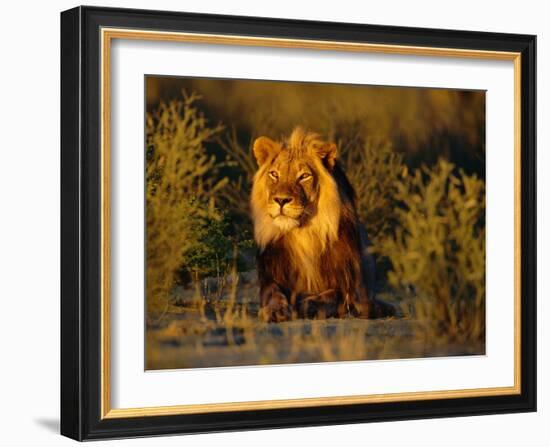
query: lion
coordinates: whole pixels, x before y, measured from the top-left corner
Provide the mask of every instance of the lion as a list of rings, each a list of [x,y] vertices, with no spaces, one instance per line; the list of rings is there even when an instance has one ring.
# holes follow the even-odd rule
[[[317,134],[297,127],[286,140],[277,142],[263,136],[256,139],[253,145],[253,152],[259,166],[253,180],[251,196],[251,210],[254,227],[254,235],[258,248],[257,263],[260,288],[260,317],[266,322],[280,322],[296,318],[323,318],[351,316],[369,318],[395,316],[395,309],[391,305],[376,299],[374,295],[375,262],[368,250],[369,242],[364,226],[360,223],[356,210],[354,190],[337,160],[336,144],[325,141]]]

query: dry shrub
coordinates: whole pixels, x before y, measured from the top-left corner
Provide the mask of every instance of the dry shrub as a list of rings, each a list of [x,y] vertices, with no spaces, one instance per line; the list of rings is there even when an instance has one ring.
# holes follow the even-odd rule
[[[147,145],[146,176],[146,257],[147,261],[146,278],[147,307],[149,311],[162,309],[166,304],[169,292],[174,284],[175,274],[182,265],[184,253],[196,248],[196,238],[191,237],[199,221],[218,218],[215,208],[215,196],[228,180],[217,175],[218,165],[214,157],[207,154],[204,143],[212,140],[222,130],[221,126],[210,127],[203,116],[194,105],[197,95],[184,96],[183,99],[161,104],[156,111],[146,116],[146,141]]]
[[[399,177],[408,170],[403,163],[403,156],[395,151],[387,140],[372,138],[368,138],[364,141],[352,141],[340,146],[340,160],[350,181],[356,192],[356,202],[360,220],[366,228],[370,238],[375,244],[389,234],[395,225],[396,217],[395,199]]]
[[[413,303],[413,314],[421,321],[429,323],[431,329],[446,342],[469,343],[483,343],[485,335],[485,184],[475,176],[467,176],[461,171],[455,175],[453,165],[441,159],[434,167],[417,169],[410,178],[399,183],[396,198],[401,204],[396,211],[399,221],[394,237],[387,238],[376,248],[391,261],[392,268],[388,275],[389,282],[397,290],[411,298]]]
[[[218,146],[225,155],[225,164],[228,168],[228,187],[221,191],[220,198],[230,213],[233,220],[233,225],[237,226],[239,231],[252,234],[252,222],[250,218],[250,209],[249,204],[251,187],[254,176],[258,168],[258,166],[252,150],[252,144],[256,137],[252,136],[245,144],[238,139],[236,129],[234,128],[223,136],[217,139]]]

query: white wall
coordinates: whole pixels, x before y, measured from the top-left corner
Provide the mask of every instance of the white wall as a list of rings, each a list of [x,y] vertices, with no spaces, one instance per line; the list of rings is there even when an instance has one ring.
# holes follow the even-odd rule
[[[57,0],[48,2],[13,1],[2,4],[0,91],[0,149],[2,154],[0,168],[0,297],[2,304],[0,315],[0,442],[5,445],[66,444],[72,442],[57,435],[59,406],[59,40],[59,11],[78,5],[74,2]],[[543,151],[549,142],[545,124],[550,120],[550,97],[544,81],[550,61],[548,19],[545,2],[528,0],[491,2],[464,0],[457,2],[406,0],[371,3],[352,0],[333,2],[279,0],[265,4],[257,0],[203,0],[196,2],[169,0],[143,1],[87,1],[97,5],[337,21],[349,21],[378,24],[525,33],[538,34],[538,157],[539,229],[550,221],[547,194],[550,190],[550,175],[542,176],[550,167],[549,156]],[[363,444],[445,446],[484,445],[548,445],[550,438],[550,392],[544,381],[550,356],[542,345],[550,336],[548,323],[544,329],[541,324],[545,309],[541,298],[549,293],[548,256],[541,255],[544,249],[550,250],[550,237],[539,231],[539,412],[535,414],[491,416],[269,431],[119,441],[109,444],[158,445],[174,445],[184,443],[191,446],[216,445],[297,445],[304,443],[332,446],[344,442]],[[35,92],[28,96],[29,87]]]

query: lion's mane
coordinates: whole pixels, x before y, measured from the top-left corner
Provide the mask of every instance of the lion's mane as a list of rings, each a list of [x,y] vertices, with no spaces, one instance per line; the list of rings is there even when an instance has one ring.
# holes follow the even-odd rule
[[[321,310],[325,316],[342,316],[347,313],[369,316],[373,315],[372,283],[374,276],[370,269],[371,262],[366,251],[366,234],[358,219],[355,207],[355,194],[343,170],[336,161],[336,146],[323,140],[318,134],[296,128],[288,139],[277,143],[263,136],[255,141],[254,152],[260,166],[254,178],[251,196],[251,208],[256,242],[259,248],[258,259],[258,273],[261,290],[261,304],[265,319],[272,322],[287,319],[293,315],[312,316]],[[294,166],[307,166],[314,178],[315,186],[305,203],[303,217],[300,221],[276,222],[268,211],[274,187],[268,175],[275,166],[282,171],[291,171]],[[300,190],[291,185],[286,189],[294,191],[304,200]]]

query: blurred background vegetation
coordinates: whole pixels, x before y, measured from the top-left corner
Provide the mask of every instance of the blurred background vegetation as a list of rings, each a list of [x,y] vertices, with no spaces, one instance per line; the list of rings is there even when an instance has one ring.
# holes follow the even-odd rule
[[[147,76],[146,81],[146,193],[148,357],[149,368],[232,365],[239,364],[442,355],[485,352],[485,92],[478,91],[239,80],[224,80]],[[378,263],[377,288],[379,295],[399,306],[403,318],[396,336],[365,340],[365,327],[355,335],[348,333],[340,340],[306,331],[308,337],[291,325],[285,334],[295,344],[302,346],[292,358],[276,349],[268,356],[269,335],[258,346],[258,332],[268,330],[256,319],[257,293],[255,286],[254,246],[248,205],[251,180],[257,168],[250,145],[260,134],[276,139],[288,135],[297,124],[317,132],[338,144],[339,158],[357,192],[359,214],[368,231]],[[202,346],[211,335],[221,334],[223,346],[233,345],[232,353],[209,360],[197,358],[197,342]],[[166,339],[179,347],[179,356],[164,349]],[[183,348],[193,329],[193,356]],[[400,337],[406,337],[408,348],[399,347]]]

